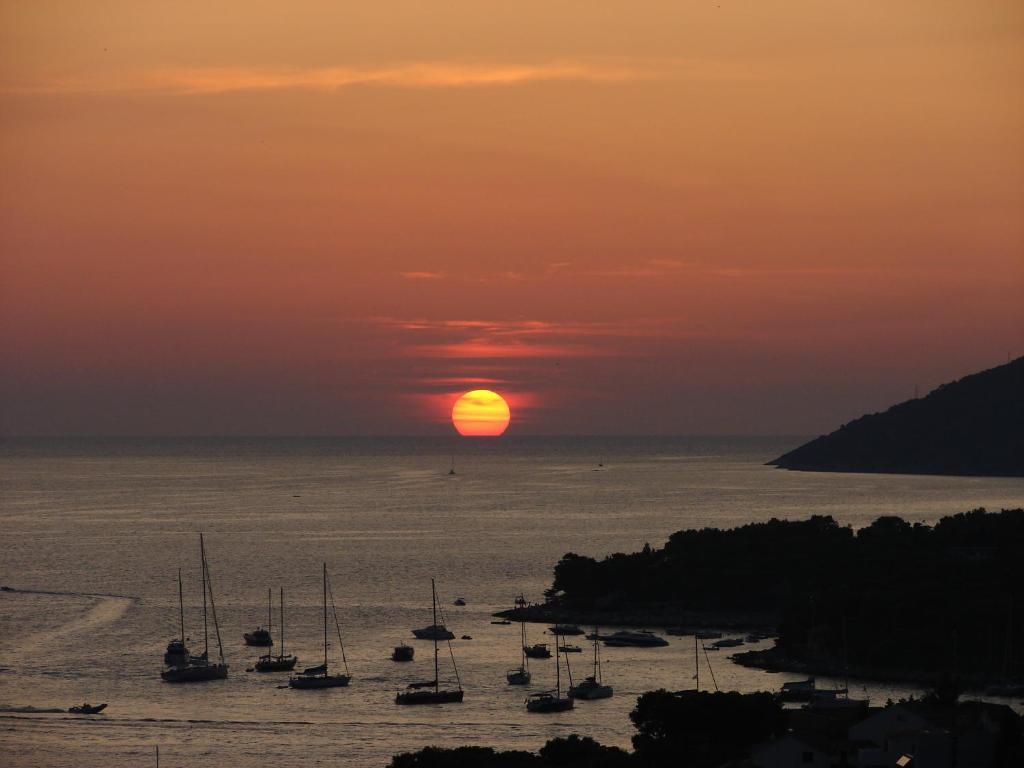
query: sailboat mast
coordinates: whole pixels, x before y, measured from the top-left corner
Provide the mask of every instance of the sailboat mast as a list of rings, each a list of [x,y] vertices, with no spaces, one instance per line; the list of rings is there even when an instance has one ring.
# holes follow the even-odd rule
[[[328,645],[327,624],[327,577],[326,564],[324,561],[323,566],[323,612],[324,634],[324,661],[325,675],[327,668],[328,661],[327,650]]]
[[[283,597],[283,586],[280,589],[280,635],[281,643],[280,654],[283,658],[285,654],[285,627],[284,620]]]
[[[599,650],[598,633],[598,628],[595,624],[594,635],[594,658],[593,662],[594,666],[594,676],[595,682],[599,683],[601,682],[600,675]]]
[[[268,586],[268,632],[272,634],[272,590]]]
[[[219,623],[217,617],[212,584],[212,579],[204,553],[203,556],[203,567],[207,586],[209,590],[210,608],[212,614],[218,646],[219,660],[222,665],[224,662],[224,658],[222,641],[219,629]]]
[[[698,693],[700,691],[699,674],[699,654],[698,649],[699,639],[697,636],[695,630],[694,644],[695,642],[695,671],[696,689]]]
[[[432,622],[434,629],[432,633],[433,637],[434,653],[435,681],[434,682],[435,692],[439,692],[439,671],[438,654],[437,631],[437,609],[436,586],[434,578],[431,579],[432,591]]]
[[[560,665],[559,661],[560,655],[560,642],[562,642],[556,633],[555,638],[556,652],[555,656],[556,668],[556,698],[560,698]]]
[[[178,572],[179,600],[179,609],[180,631],[180,637],[183,645],[185,641],[184,624],[183,601],[183,591],[181,571],[179,567]]]
[[[206,564],[204,542],[202,533],[200,533],[201,573],[203,600],[203,617],[204,639],[204,657],[208,659],[208,633],[207,608]]]

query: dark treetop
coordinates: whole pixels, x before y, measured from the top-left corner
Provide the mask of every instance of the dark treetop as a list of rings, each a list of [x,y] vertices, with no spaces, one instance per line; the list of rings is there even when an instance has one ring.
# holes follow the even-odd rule
[[[1001,476],[1024,476],[1024,356],[1004,365],[971,375],[939,387],[925,397],[901,403],[884,412],[863,416],[770,462],[781,468],[798,470]]]
[[[990,513],[980,510],[943,518],[932,526],[884,516],[859,531],[839,526],[832,517],[816,516],[804,521],[773,520],[728,530],[687,530],[674,533],[662,549],[648,548],[633,554],[613,554],[601,560],[569,553],[557,564],[548,599],[567,610],[613,613],[627,606],[671,604],[691,611],[773,610],[779,618],[778,652],[799,662],[838,665],[874,672],[921,672],[925,678],[948,674],[995,680],[1024,673],[1024,509]]]

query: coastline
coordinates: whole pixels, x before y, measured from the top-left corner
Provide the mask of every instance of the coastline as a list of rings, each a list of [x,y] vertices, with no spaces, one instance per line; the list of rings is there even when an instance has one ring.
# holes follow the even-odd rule
[[[524,621],[532,623],[573,623],[582,627],[605,626],[624,626],[640,628],[656,628],[683,627],[703,630],[708,629],[742,632],[755,631],[775,633],[779,617],[777,613],[768,611],[762,612],[721,611],[715,612],[688,610],[669,604],[649,604],[614,610],[578,609],[552,604],[531,604],[523,608],[514,608],[495,612],[494,616],[515,621]]]

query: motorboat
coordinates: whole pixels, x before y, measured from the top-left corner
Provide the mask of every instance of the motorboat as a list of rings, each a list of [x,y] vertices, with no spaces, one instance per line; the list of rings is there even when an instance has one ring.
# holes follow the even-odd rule
[[[563,653],[581,653],[583,649],[579,646],[575,645],[558,645],[558,650]]]
[[[402,644],[394,647],[391,657],[392,660],[398,662],[404,662],[413,661],[415,650],[413,646]]]
[[[744,640],[737,638],[728,638],[715,641],[711,646],[717,649],[740,646],[744,644]]]
[[[244,640],[246,645],[260,647],[268,647],[274,645],[269,628],[259,627],[251,632],[243,633]]]
[[[464,598],[457,598],[457,599],[453,601],[453,605],[461,607],[466,606],[466,602]]]
[[[574,636],[583,635],[584,631],[578,625],[572,624],[557,624],[549,628],[549,633],[559,636]]]
[[[524,646],[523,650],[526,657],[530,658],[543,659],[550,658],[552,655],[546,643],[539,643],[529,646]]]
[[[87,703],[83,703],[82,705],[73,706],[68,709],[68,712],[74,714],[98,714],[105,710],[108,705],[104,703],[97,705],[91,705]]]
[[[424,628],[412,630],[413,634],[417,639],[432,640],[451,640],[456,636],[443,625],[434,624]]]
[[[670,643],[663,638],[645,630],[640,630],[636,631],[619,631],[602,638],[605,645],[613,647],[657,647],[666,646]]]

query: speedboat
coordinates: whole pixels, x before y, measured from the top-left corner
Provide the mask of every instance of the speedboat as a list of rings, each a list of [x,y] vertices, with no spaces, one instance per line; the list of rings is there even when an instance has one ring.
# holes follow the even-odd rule
[[[432,640],[448,640],[455,639],[455,635],[447,629],[445,625],[439,625],[435,624],[421,629],[412,629],[413,634],[417,639]]]
[[[102,712],[107,706],[106,702],[99,705],[91,705],[87,703],[81,704],[83,705],[73,706],[68,709],[68,713],[79,714],[97,714]]]
[[[573,699],[593,700],[597,699],[608,698],[613,695],[613,687],[601,684],[594,676],[587,676],[584,681],[569,688],[568,696]]]
[[[260,627],[253,631],[243,634],[246,645],[261,647],[268,647],[273,646],[273,640],[269,629],[264,627]]]
[[[572,698],[559,696],[553,691],[532,694],[526,701],[526,707],[529,712],[542,713],[551,713],[567,711],[574,708],[574,702]]]
[[[391,657],[392,661],[400,662],[413,661],[414,657],[415,649],[411,646],[402,643],[401,645],[394,647]]]
[[[649,631],[643,630],[637,631],[619,631],[602,638],[605,645],[615,647],[654,647],[667,646],[669,643],[665,639],[658,636]]]
[[[559,636],[568,636],[583,635],[584,631],[577,625],[573,624],[557,624],[549,628],[550,633]]]
[[[529,646],[525,646],[523,650],[526,656],[530,658],[551,658],[551,653],[546,643],[539,643]]]

